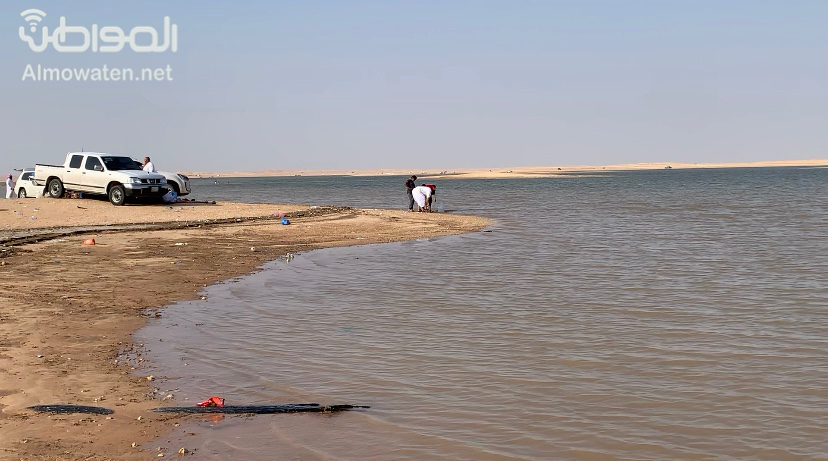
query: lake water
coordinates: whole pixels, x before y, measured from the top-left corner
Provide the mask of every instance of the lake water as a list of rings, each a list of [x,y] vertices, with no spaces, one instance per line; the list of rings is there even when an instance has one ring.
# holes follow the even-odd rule
[[[490,232],[403,243],[315,251],[268,264],[265,271],[207,289],[208,300],[176,304],[137,337],[150,346],[163,390],[176,388],[177,404],[190,404],[216,394],[237,405],[310,402],[372,405],[370,410],[329,416],[309,414],[229,417],[220,422],[195,419],[195,435],[186,440],[200,459],[412,460],[828,460],[828,169],[645,170],[560,179],[435,181],[442,211],[489,216],[497,220]],[[401,209],[406,206],[402,178],[291,178],[194,180],[194,196],[206,199]]]

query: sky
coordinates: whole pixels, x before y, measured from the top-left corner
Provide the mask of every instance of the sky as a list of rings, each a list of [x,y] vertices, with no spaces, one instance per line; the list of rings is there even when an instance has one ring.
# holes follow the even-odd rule
[[[375,169],[446,170],[495,167],[591,165],[651,162],[739,162],[827,158],[828,96],[828,1],[698,0],[442,1],[209,1],[74,2],[6,0],[0,6],[0,173],[40,163],[61,164],[67,152],[83,150],[152,158],[158,169],[175,171],[342,170]],[[60,52],[52,45],[37,53],[18,35],[20,27],[40,45],[44,25],[53,33],[63,16],[68,27],[113,26],[128,33],[137,26],[153,26],[162,42],[164,16],[177,26],[177,51],[139,53],[127,44],[120,52]],[[84,69],[170,69],[171,81],[35,81],[25,70],[41,68]],[[33,7],[47,13],[41,21],[25,20],[20,13]],[[64,45],[82,44],[81,34],[68,34]],[[149,43],[149,34],[136,36],[136,45]]]

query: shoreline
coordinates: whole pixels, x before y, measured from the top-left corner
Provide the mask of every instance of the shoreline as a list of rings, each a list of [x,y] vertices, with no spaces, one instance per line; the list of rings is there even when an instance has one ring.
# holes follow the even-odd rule
[[[175,213],[162,215],[171,228],[130,228],[136,223],[122,222],[119,228],[64,235],[47,235],[55,226],[63,229],[131,220],[142,222],[144,213],[161,214],[163,206],[113,207],[104,201],[32,199],[3,204],[1,214],[11,216],[12,208],[37,205],[37,227],[24,227],[22,220],[6,219],[0,229],[6,237],[24,232],[47,236],[47,240],[0,248],[13,250],[0,253],[0,264],[3,310],[0,316],[0,367],[4,372],[0,387],[0,459],[142,459],[156,455],[143,447],[172,430],[182,417],[158,415],[150,410],[163,404],[141,370],[143,345],[134,345],[132,335],[153,316],[164,314],[162,308],[178,301],[197,300],[205,287],[262,270],[263,265],[286,254],[333,247],[404,241],[481,231],[491,222],[482,218],[445,214],[425,214],[383,210],[231,204],[188,209],[187,220]],[[25,408],[31,405],[60,403],[100,406],[116,410],[111,416],[37,414]],[[63,227],[62,213],[82,204],[86,221]],[[291,225],[282,225],[280,213],[292,215]],[[96,246],[81,246],[82,240],[95,237]]]
[[[569,177],[579,175],[618,171],[661,170],[666,169],[706,169],[729,168],[770,168],[793,167],[828,167],[828,159],[813,159],[809,160],[794,160],[730,163],[701,163],[667,162],[624,164],[597,166],[581,165],[529,167],[501,167],[447,170],[427,169],[332,170],[274,170],[239,172],[183,172],[192,179],[239,178],[261,177],[324,176],[376,177],[389,176],[407,176],[415,173],[423,179],[518,179],[552,177]]]

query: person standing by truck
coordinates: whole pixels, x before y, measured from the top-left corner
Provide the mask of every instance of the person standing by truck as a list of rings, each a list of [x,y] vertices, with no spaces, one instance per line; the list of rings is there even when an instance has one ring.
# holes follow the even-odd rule
[[[15,184],[13,180],[13,176],[12,175],[8,175],[6,182],[6,198],[9,199],[14,198],[14,188]]]
[[[157,171],[152,162],[150,158],[151,157],[145,156],[144,159],[143,167],[143,171],[154,173]]]
[[[407,190],[407,194],[409,201],[409,211],[414,211],[413,209],[415,201],[412,192],[416,186],[415,182],[417,178],[417,175],[412,175],[405,183]]]

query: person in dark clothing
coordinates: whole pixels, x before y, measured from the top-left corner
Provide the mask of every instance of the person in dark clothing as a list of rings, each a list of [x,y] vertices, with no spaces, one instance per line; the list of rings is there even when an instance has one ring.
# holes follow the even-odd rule
[[[413,211],[414,204],[415,202],[412,193],[413,190],[416,186],[415,182],[417,178],[417,175],[412,175],[405,183],[407,190],[407,194],[409,201],[409,211]]]
[[[432,192],[430,196],[428,196],[427,201],[427,209],[429,212],[433,211],[432,207],[433,201],[436,196],[436,185],[430,184],[425,184],[423,185],[427,187],[432,190],[430,191]]]

